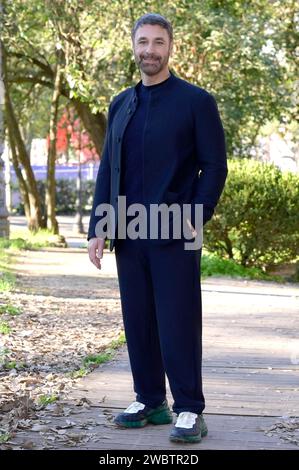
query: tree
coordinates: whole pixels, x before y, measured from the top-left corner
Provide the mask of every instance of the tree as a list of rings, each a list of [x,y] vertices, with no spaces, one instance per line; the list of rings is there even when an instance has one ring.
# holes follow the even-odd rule
[[[12,151],[14,168],[20,184],[20,190],[23,197],[24,205],[28,223],[28,228],[33,231],[35,231],[44,226],[41,208],[41,203],[34,174],[30,162],[30,157],[25,146],[16,117],[10,94],[10,89],[7,78],[6,59],[7,56],[4,48],[2,46],[3,56],[3,74],[5,97],[6,120],[8,129],[9,140]],[[22,175],[21,167],[22,165],[26,178]]]
[[[9,235],[8,210],[7,212],[5,197],[5,185],[3,171],[3,164],[2,155],[4,147],[4,104],[3,100],[4,90],[4,85],[2,77],[2,45],[0,41],[0,237],[7,236]],[[0,12],[2,12],[2,4],[0,0]]]
[[[99,155],[97,153],[93,142],[90,137],[89,133],[84,128],[82,122],[75,109],[67,105],[63,110],[60,118],[57,124],[56,149],[57,156],[65,155],[67,156],[66,160],[68,161],[69,157],[69,150],[73,148],[74,152],[80,148],[80,162],[85,163],[89,161],[94,161],[99,159]]]
[[[172,0],[164,3],[160,0],[139,2],[135,0],[73,0],[69,2],[58,0],[49,1],[32,0],[25,5],[23,0],[7,1],[5,21],[1,36],[7,52],[7,82],[13,107],[18,125],[29,114],[35,119],[31,112],[22,107],[25,98],[43,89],[40,94],[42,107],[47,96],[49,109],[54,96],[57,73],[57,46],[59,45],[61,67],[59,93],[62,102],[69,102],[75,109],[94,143],[97,154],[101,155],[106,126],[106,111],[111,97],[141,79],[132,55],[130,33],[133,22],[146,11],[157,11],[169,18],[173,23],[175,36],[175,48],[171,68],[180,76],[206,89],[215,95],[224,124],[229,156],[245,157],[252,149],[262,126],[271,120],[286,121],[294,119],[294,85],[296,81],[296,57],[295,2],[291,0],[282,1],[254,0]],[[53,157],[51,153],[49,172],[53,181]],[[49,191],[53,193],[54,184],[50,184]],[[51,116],[55,115],[53,104]],[[14,155],[19,158],[20,150]]]
[[[51,103],[50,114],[49,137],[48,156],[47,167],[46,198],[45,202],[46,204],[47,228],[57,235],[59,232],[58,223],[56,217],[56,183],[55,176],[56,154],[57,125],[58,111],[58,107],[61,90],[62,76],[63,58],[60,47],[58,45],[56,53],[56,65],[54,75],[54,88]]]

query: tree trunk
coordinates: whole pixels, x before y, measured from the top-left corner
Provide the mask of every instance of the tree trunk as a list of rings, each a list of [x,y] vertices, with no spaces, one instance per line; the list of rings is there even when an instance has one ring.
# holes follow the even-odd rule
[[[8,129],[9,140],[11,151],[13,167],[19,184],[19,189],[24,206],[25,215],[27,220],[30,220],[30,205],[28,193],[29,193],[27,185],[20,168],[17,156],[17,153],[15,144],[12,133],[10,129]]]
[[[44,226],[43,218],[42,217],[41,202],[35,178],[30,162],[30,158],[26,149],[14,111],[10,96],[7,80],[6,71],[6,55],[3,47],[3,73],[5,93],[5,103],[7,127],[8,127],[11,139],[13,139],[15,151],[15,158],[17,158],[18,163],[22,165],[26,178],[26,191],[28,196],[30,212],[27,221],[29,230],[36,231]]]
[[[84,127],[90,135],[92,140],[94,144],[98,155],[101,157],[104,140],[106,129],[107,122],[106,118],[104,114],[99,112],[95,114],[91,113],[90,104],[79,101],[79,99],[71,99],[71,101],[75,107],[83,123]]]
[[[57,62],[55,74],[54,87],[51,103],[50,114],[50,120],[49,133],[50,139],[49,143],[47,167],[46,202],[47,228],[57,235],[59,233],[59,229],[56,217],[56,184],[55,175],[56,153],[57,122],[58,112],[58,107],[62,77],[61,68],[61,54],[58,50],[57,57]]]

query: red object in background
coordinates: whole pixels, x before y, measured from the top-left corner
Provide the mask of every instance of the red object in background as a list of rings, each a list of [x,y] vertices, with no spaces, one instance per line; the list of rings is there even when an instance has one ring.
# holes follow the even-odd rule
[[[88,132],[84,129],[80,119],[76,114],[74,108],[65,108],[62,115],[57,124],[56,147],[57,156],[58,158],[64,155],[68,155],[68,151],[72,149],[76,156],[76,161],[78,161],[79,152],[80,154],[80,162],[84,164],[93,161],[99,160],[99,156],[96,151],[96,149],[90,137]],[[49,149],[49,135],[47,135],[47,146]]]

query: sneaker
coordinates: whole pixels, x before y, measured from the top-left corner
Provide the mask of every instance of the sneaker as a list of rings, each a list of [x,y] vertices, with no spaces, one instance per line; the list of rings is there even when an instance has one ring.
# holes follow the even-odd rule
[[[198,414],[191,412],[186,411],[179,413],[176,423],[171,432],[170,436],[170,440],[174,442],[185,442],[189,443],[196,442],[200,442],[202,437],[206,436],[208,433],[208,429],[203,417],[202,414]]]
[[[142,427],[149,423],[158,425],[161,424],[170,424],[173,420],[171,411],[168,406],[167,399],[161,405],[155,408],[151,408],[142,403],[137,401],[132,403],[126,410],[118,415],[114,419],[114,423],[121,427],[132,428]]]

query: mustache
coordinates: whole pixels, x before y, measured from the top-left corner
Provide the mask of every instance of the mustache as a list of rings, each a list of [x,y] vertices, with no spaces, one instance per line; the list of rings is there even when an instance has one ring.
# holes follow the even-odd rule
[[[145,60],[149,59],[152,60],[160,60],[160,57],[154,56],[145,56],[141,55],[140,58],[140,60]]]

